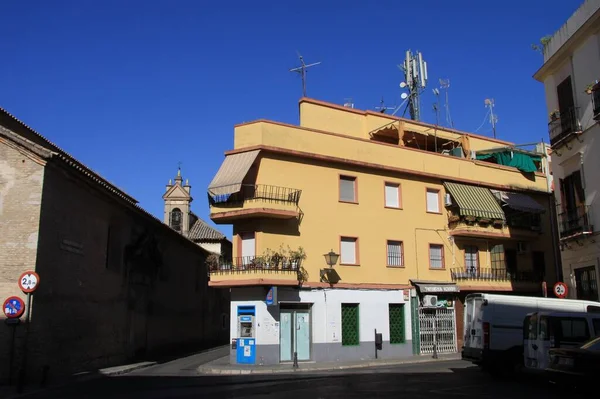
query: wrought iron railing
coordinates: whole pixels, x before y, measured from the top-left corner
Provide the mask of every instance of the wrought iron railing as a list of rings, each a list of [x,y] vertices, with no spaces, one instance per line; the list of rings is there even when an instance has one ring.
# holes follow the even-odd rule
[[[588,205],[581,205],[574,208],[565,210],[558,215],[558,220],[560,236],[561,239],[583,233],[589,233],[593,232],[592,218],[590,213],[591,209]]]
[[[455,268],[451,269],[451,274],[452,280],[472,280],[503,281],[526,282],[541,282],[543,278],[542,274],[532,271],[512,271],[504,269],[481,268],[471,267],[465,268]]]
[[[578,107],[571,107],[565,111],[561,112],[559,116],[552,119],[549,123],[549,128],[550,144],[554,145],[556,144],[571,134],[579,132],[582,130],[580,121],[578,115]]]
[[[261,201],[284,202],[298,205],[302,190],[292,188],[260,184],[242,184],[240,190],[231,194],[211,195],[209,191],[208,195],[209,201],[211,205],[218,204],[240,204],[247,201],[257,200]]]
[[[253,272],[268,271],[273,272],[295,272],[299,271],[303,260],[290,257],[273,257],[269,258],[258,256],[245,256],[243,257],[235,257],[231,260],[227,260],[222,258],[217,261],[216,259],[207,262],[210,273],[218,273],[225,274],[230,273]]]

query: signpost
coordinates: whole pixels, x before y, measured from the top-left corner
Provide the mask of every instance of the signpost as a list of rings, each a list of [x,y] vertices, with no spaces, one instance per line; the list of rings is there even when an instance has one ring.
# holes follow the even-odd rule
[[[25,305],[24,301],[20,298],[16,296],[11,296],[4,301],[3,306],[3,311],[5,315],[8,319],[18,318],[21,317],[25,310]]]
[[[558,282],[553,286],[553,291],[556,297],[561,298],[565,298],[568,294],[568,288],[565,282]]]
[[[18,285],[22,292],[26,293],[27,297],[27,305],[23,308],[26,310],[25,317],[25,338],[23,341],[23,360],[19,372],[17,386],[17,392],[21,393],[25,380],[25,374],[27,358],[27,344],[30,327],[31,301],[31,297],[34,291],[36,291],[39,285],[40,279],[39,275],[33,271],[25,271],[19,278]]]
[[[34,292],[37,288],[40,279],[38,274],[32,271],[28,271],[24,273],[19,277],[18,285],[20,289],[25,293],[30,293]]]

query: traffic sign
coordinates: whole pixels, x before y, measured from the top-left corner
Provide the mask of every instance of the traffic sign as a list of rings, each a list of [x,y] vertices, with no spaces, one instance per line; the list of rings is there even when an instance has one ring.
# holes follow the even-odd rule
[[[20,298],[15,296],[13,296],[6,299],[3,304],[3,311],[7,318],[18,318],[24,313],[25,309],[25,305],[24,301]]]
[[[20,276],[18,283],[20,289],[25,293],[30,293],[34,292],[39,284],[40,279],[38,274],[32,271],[27,271]]]
[[[558,282],[554,285],[553,290],[554,294],[559,298],[564,298],[567,296],[568,292],[568,288],[565,282]]]

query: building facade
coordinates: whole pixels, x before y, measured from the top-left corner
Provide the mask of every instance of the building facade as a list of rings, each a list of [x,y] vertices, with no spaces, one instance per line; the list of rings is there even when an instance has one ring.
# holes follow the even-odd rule
[[[140,208],[135,200],[0,108],[0,298],[15,296],[26,299],[17,284],[20,274],[30,270],[37,272],[40,277],[39,287],[32,296],[31,322],[28,326],[24,319],[18,326],[5,324],[4,313],[0,325],[0,384],[24,375],[28,383],[37,384],[75,373],[121,364],[144,357],[194,350],[226,343],[229,338],[229,291],[209,288],[205,262],[209,253]]]
[[[164,204],[164,223],[168,225],[174,230],[183,235],[203,248],[212,254],[230,259],[232,255],[232,245],[231,241],[227,239],[225,235],[218,231],[192,212],[191,205],[193,198],[191,194],[191,186],[187,178],[184,185],[180,169],[178,169],[174,182],[171,179],[166,187],[166,191],[163,196]]]
[[[231,361],[237,363],[273,363],[293,361],[318,361],[401,357],[419,353],[440,352],[456,352],[462,344],[462,302],[467,292],[486,291],[542,295],[543,280],[552,284],[556,279],[556,250],[551,219],[547,161],[544,154],[519,150],[510,143],[368,111],[361,111],[305,98],[300,101],[300,126],[262,120],[235,126],[234,143],[208,189],[211,217],[214,222],[233,225],[233,258],[209,264],[211,287],[231,288]]]
[[[544,84],[547,106],[549,113],[549,132],[553,161],[553,173],[555,181],[555,196],[562,263],[562,280],[568,285],[570,298],[600,300],[597,278],[599,271],[600,244],[597,239],[600,222],[600,203],[598,195],[600,188],[600,159],[595,152],[600,149],[600,143],[595,137],[600,134],[600,116],[600,49],[600,0],[587,0],[580,7],[551,38],[544,48],[544,63],[533,77]]]

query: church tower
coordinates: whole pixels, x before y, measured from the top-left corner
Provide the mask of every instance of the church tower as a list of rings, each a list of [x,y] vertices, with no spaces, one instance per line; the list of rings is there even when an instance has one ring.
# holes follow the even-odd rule
[[[174,185],[171,179],[166,187],[166,191],[163,196],[164,204],[164,223],[185,236],[188,236],[190,225],[191,210],[190,207],[193,200],[191,196],[191,187],[188,180],[183,185],[183,179],[181,175],[181,170],[180,167],[174,180]]]

